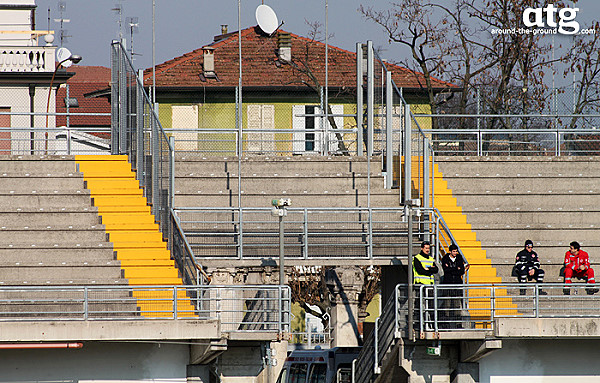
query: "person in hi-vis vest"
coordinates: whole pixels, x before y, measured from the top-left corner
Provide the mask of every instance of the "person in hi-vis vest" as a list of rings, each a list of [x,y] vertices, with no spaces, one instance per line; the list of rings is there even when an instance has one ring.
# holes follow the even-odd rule
[[[430,253],[431,251],[431,245],[427,240],[421,243],[421,251],[413,257],[413,283],[416,285],[424,285],[433,286],[434,282],[434,275],[438,273],[438,268],[434,261],[434,260]],[[433,314],[431,311],[434,307],[433,294],[433,289],[430,287],[424,287],[424,308],[425,330],[429,331],[433,330],[433,326],[432,322]],[[416,292],[420,292],[419,288]]]
[[[431,245],[427,240],[421,243],[421,251],[413,258],[413,283],[415,284],[434,285],[434,275],[438,273],[438,268],[434,261],[433,257],[430,255],[431,249]]]

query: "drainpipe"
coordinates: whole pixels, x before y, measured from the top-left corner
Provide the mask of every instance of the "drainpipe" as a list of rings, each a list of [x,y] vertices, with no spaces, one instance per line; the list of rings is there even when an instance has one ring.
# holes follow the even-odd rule
[[[76,343],[22,343],[4,344],[0,344],[0,349],[67,349],[72,348],[81,349],[84,343],[78,342]]]
[[[35,85],[31,84],[29,85],[30,109],[30,125],[31,129],[30,136],[30,154],[34,156],[35,144],[35,134],[33,130],[35,126],[34,124],[35,120],[35,117],[33,113],[35,112],[35,102],[34,98],[35,94]],[[51,92],[51,88],[49,91]]]

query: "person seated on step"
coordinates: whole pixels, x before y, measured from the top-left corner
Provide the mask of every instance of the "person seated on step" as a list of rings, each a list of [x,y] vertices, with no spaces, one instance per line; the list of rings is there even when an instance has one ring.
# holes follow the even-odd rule
[[[524,249],[517,253],[514,269],[517,275],[519,283],[527,283],[527,281],[535,280],[538,283],[542,283],[545,274],[543,269],[541,269],[538,254],[533,249],[533,242],[529,239],[525,241]],[[520,291],[520,295],[525,295],[527,290],[521,287]],[[547,293],[540,289],[539,292],[540,295],[547,295]]]
[[[564,266],[564,278],[565,288],[563,291],[565,295],[570,295],[570,289],[566,285],[572,283],[572,278],[585,279],[588,284],[595,284],[594,270],[590,267],[589,256],[587,252],[581,250],[579,242],[574,241],[570,243],[570,249],[565,253]],[[597,288],[587,288],[586,290],[587,294],[591,295],[599,291]]]

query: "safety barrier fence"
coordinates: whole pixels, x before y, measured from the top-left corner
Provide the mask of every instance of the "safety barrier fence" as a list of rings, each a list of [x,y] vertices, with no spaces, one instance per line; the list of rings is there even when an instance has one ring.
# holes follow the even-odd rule
[[[197,286],[175,286],[60,286],[0,287],[0,322],[33,321],[110,320],[147,320],[160,319],[164,320],[219,319],[222,332],[267,332],[288,333],[291,319],[289,286],[267,285],[245,286]]]
[[[126,50],[120,42],[114,41],[111,45],[111,127],[111,154],[127,154],[138,179],[143,187],[145,195],[152,207],[152,212],[159,223],[163,233],[167,233],[172,197],[172,190],[173,148],[168,136],[163,129],[153,105],[144,89],[142,81],[142,73],[136,71]]]
[[[460,339],[469,339],[469,332],[493,334],[497,318],[521,318],[525,320],[532,318],[600,318],[600,301],[596,295],[599,290],[590,284],[527,284],[509,283],[494,285],[488,284],[415,286],[415,297],[414,328],[421,334],[428,332],[442,333],[447,332],[460,332]],[[383,365],[399,338],[411,338],[408,332],[408,284],[399,284],[385,305],[373,331],[365,341],[356,363],[356,383],[370,382],[372,377],[381,373]]]
[[[600,154],[600,132],[595,129],[497,129],[490,130],[480,129],[470,129],[450,130],[446,129],[424,130],[431,137],[431,141],[437,156],[549,156],[596,155]]]
[[[326,258],[362,259],[379,258],[406,257],[408,228],[406,210],[401,208],[295,208],[289,207],[284,222],[284,234],[285,257],[297,259]],[[188,243],[196,258],[229,258],[242,259],[277,258],[279,253],[279,228],[278,217],[272,216],[272,208],[238,208],[180,207],[173,210]],[[451,232],[436,209],[417,208],[413,208],[413,213],[421,218],[413,222],[413,235],[416,246],[423,238],[433,242],[433,254],[439,259],[441,252],[447,252],[448,246],[454,242]]]

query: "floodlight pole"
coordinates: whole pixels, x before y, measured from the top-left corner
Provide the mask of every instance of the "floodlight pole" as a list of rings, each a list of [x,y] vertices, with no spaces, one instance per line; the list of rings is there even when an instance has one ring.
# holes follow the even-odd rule
[[[328,0],[325,0],[325,98],[324,106],[325,112],[325,123],[324,127],[325,129],[325,133],[323,136],[324,140],[322,141],[328,145],[325,149],[328,153],[330,151],[329,134],[329,120],[328,91]]]
[[[283,217],[285,216],[280,214],[279,217],[279,284],[284,286],[285,282],[284,261],[284,226]],[[282,207],[283,212],[286,213],[286,209]]]

